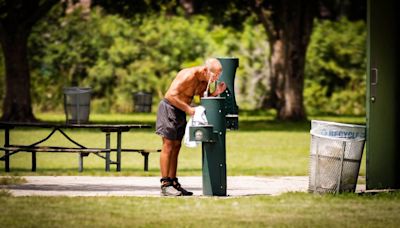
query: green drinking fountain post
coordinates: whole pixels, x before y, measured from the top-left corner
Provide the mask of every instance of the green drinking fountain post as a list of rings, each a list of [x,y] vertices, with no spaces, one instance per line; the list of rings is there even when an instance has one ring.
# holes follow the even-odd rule
[[[238,107],[236,104],[234,89],[234,81],[236,69],[238,66],[238,58],[218,58],[222,65],[223,69],[222,75],[220,76],[219,81],[224,81],[228,88],[218,97],[203,97],[201,100],[201,105],[205,107],[206,117],[209,125],[197,126],[193,126],[189,128],[190,139],[196,141],[202,141],[202,171],[203,195],[220,196],[226,196],[227,194],[226,150],[226,129],[238,129]]]
[[[233,130],[238,130],[238,113],[239,109],[236,103],[234,86],[235,74],[236,70],[239,65],[239,59],[237,58],[225,57],[227,58],[217,58],[220,62],[222,66],[223,70],[221,75],[218,81],[223,81],[227,85],[227,89],[219,96],[226,98],[225,106],[226,112],[226,120],[227,128]]]

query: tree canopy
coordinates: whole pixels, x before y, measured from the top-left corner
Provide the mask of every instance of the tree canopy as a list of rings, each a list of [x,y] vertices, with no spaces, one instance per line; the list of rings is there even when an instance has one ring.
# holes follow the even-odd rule
[[[51,111],[62,109],[62,88],[68,86],[89,86],[93,88],[92,107],[94,112],[130,112],[132,108],[132,93],[138,91],[152,92],[156,99],[160,99],[174,76],[181,68],[201,64],[208,56],[232,56],[239,57],[240,61],[236,82],[239,106],[246,109],[265,108],[275,108],[279,112],[279,106],[288,101],[283,99],[271,105],[273,94],[277,92],[276,73],[272,70],[278,66],[273,62],[276,45],[280,37],[265,31],[273,25],[275,30],[285,22],[275,8],[270,5],[280,2],[249,1],[260,5],[249,5],[247,1],[231,1],[213,2],[208,5],[204,2],[194,1],[167,2],[161,1],[115,1],[95,0],[89,11],[77,8],[67,13],[65,5],[58,4],[28,31],[26,59],[26,67],[24,82],[32,99],[34,110]],[[280,56],[292,67],[290,72],[300,72],[303,76],[294,85],[304,82],[304,90],[298,90],[296,97],[300,97],[304,103],[302,118],[308,113],[361,114],[365,112],[363,105],[363,89],[354,90],[355,85],[364,85],[365,49],[361,48],[367,34],[364,21],[353,22],[342,18],[340,12],[351,7],[350,1],[341,1],[343,6],[336,8],[329,7],[329,13],[321,14],[321,3],[315,18],[329,18],[330,21],[312,19],[314,31],[309,31],[309,40],[303,48],[304,56],[303,63],[294,61],[284,55]],[[291,27],[286,24],[290,37],[305,31],[302,26],[294,23]],[[276,22],[270,25],[272,17],[262,23],[262,16],[268,16],[270,12],[275,12]],[[6,82],[0,91],[9,91],[15,88]],[[295,75],[286,72],[282,84]],[[296,45],[291,39],[287,39],[282,45]],[[6,70],[8,58],[3,46]],[[324,1],[326,6],[330,2],[338,5],[334,1]],[[3,116],[8,110],[3,106]],[[4,105],[8,97],[3,95]],[[16,103],[13,97],[10,104]],[[48,1],[36,1],[41,4]],[[17,109],[11,108],[13,114]],[[289,56],[302,56],[298,54]]]

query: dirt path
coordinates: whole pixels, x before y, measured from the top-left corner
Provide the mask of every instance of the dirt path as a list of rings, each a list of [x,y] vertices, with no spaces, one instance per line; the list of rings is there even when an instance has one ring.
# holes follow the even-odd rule
[[[87,176],[25,176],[27,183],[19,185],[12,185],[2,186],[10,191],[15,196],[116,196],[159,196],[160,192],[159,177],[109,177]],[[227,195],[233,196],[270,195],[278,195],[282,193],[298,191],[305,192],[308,187],[308,177],[304,176],[276,177],[233,176],[227,178]],[[189,190],[193,191],[195,196],[202,196],[202,178],[199,176],[192,176],[188,177],[183,177],[179,178],[180,183]],[[357,186],[357,191],[365,189],[365,185]]]

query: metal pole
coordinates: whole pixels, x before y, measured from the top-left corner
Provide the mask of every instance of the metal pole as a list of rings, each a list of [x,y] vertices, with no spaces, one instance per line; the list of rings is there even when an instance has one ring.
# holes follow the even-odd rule
[[[118,172],[121,171],[121,133],[119,130],[117,133],[117,170]]]
[[[83,153],[79,153],[79,166],[78,170],[79,172],[83,172],[83,156],[84,158]]]
[[[105,171],[109,172],[110,170],[110,151],[108,151],[106,153],[106,164]],[[106,132],[106,149],[110,150],[108,149],[110,149],[110,132]]]
[[[148,161],[149,153],[144,152],[144,153],[141,154],[144,156],[144,171],[148,171]]]
[[[32,172],[35,172],[36,170],[36,152],[31,152],[32,154],[31,153],[32,157]]]
[[[203,195],[225,196],[227,195],[226,186],[227,188],[226,158],[226,147],[225,143],[226,129],[225,106],[225,98],[219,97],[209,97],[201,99],[201,103],[206,108],[206,116],[209,124],[213,126],[214,142],[202,142],[202,159],[203,181]]]

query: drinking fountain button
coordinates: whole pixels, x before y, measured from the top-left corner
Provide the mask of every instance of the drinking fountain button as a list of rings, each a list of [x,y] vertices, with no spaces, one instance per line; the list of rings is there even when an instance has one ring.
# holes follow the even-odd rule
[[[195,140],[197,141],[201,141],[203,138],[203,132],[201,130],[197,130],[196,132],[195,130]]]

